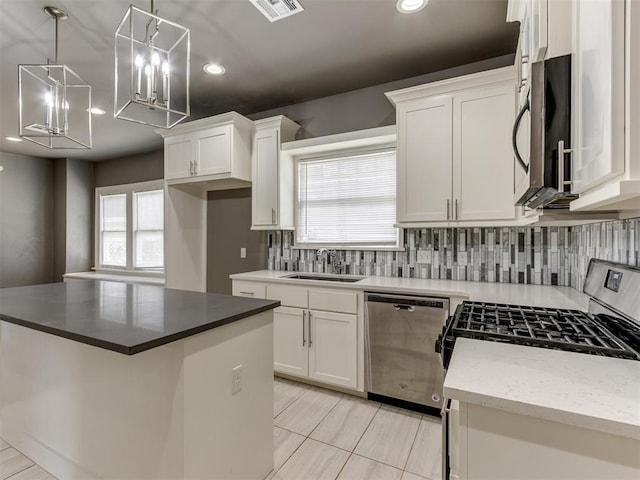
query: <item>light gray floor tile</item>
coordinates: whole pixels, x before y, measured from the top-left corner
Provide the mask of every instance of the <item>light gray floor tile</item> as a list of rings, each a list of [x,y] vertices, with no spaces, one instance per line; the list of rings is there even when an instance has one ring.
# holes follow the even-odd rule
[[[4,441],[4,440],[0,438],[0,451],[10,447],[10,445]]]
[[[10,476],[25,469],[34,464],[35,463],[13,448],[8,448],[0,452],[0,478],[4,480]]]
[[[330,444],[349,451],[353,450],[377,411],[379,407],[379,404],[355,397],[346,397],[345,395],[310,435],[311,438]]]
[[[313,389],[305,392],[280,414],[275,419],[274,424],[279,427],[307,436],[313,431],[340,399],[341,395],[318,389]]]
[[[351,455],[345,466],[336,480],[400,480],[403,472],[399,469],[356,455]]]
[[[409,472],[405,471],[402,475],[401,480],[429,480],[431,479],[426,479],[423,477],[413,474]],[[438,479],[440,478],[439,476]]]
[[[403,469],[408,457],[418,429],[420,424],[421,415],[413,412],[386,406],[381,406],[353,453],[399,468]]]
[[[434,480],[441,478],[442,458],[442,429],[441,422],[435,418],[424,416],[421,421],[420,426],[407,463],[404,469],[410,472]]]
[[[274,380],[274,418],[278,415],[306,391],[311,388],[307,388],[302,384],[293,382],[283,379],[276,378]]]
[[[273,478],[275,480],[335,480],[335,479],[349,457],[349,452],[337,448],[308,438],[277,472]]]
[[[56,480],[56,478],[38,466],[34,465],[12,476],[11,476],[9,480]]]
[[[274,427],[274,470],[277,471],[287,460],[300,445],[304,442],[305,438],[304,436],[282,429],[278,427]]]

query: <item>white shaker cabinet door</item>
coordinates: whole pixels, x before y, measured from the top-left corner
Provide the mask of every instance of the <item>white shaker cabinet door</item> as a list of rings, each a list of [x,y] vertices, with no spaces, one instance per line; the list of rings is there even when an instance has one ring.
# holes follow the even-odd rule
[[[479,89],[454,96],[453,119],[454,126],[453,131],[453,197],[454,201],[452,217],[456,220],[506,220],[515,218],[514,195],[514,160],[511,142],[511,135],[515,114],[515,89],[511,84],[500,87]]]
[[[451,190],[452,184],[452,96],[447,95],[398,104],[397,173],[397,222],[445,221],[449,219],[452,206]]]
[[[278,213],[279,173],[278,156],[280,145],[278,128],[257,131],[254,138],[253,191],[252,225],[257,226],[278,224]]]
[[[624,2],[616,0],[575,1],[576,27],[575,34],[574,77],[574,95],[573,110],[574,139],[572,143],[575,148],[573,168],[574,192],[581,193],[624,172]]]
[[[188,134],[165,139],[165,180],[190,177],[194,174],[193,167],[194,156],[192,135]]]
[[[198,134],[197,140],[197,174],[200,176],[205,175],[226,173],[231,172],[231,131],[232,127],[225,126],[208,130]]]
[[[274,371],[301,376],[308,376],[308,357],[307,338],[308,334],[307,330],[308,324],[307,316],[308,312],[302,309],[286,307],[279,307],[274,310]]]
[[[310,316],[309,353],[309,377],[320,381],[352,388],[357,388],[357,315],[312,310],[308,312]]]

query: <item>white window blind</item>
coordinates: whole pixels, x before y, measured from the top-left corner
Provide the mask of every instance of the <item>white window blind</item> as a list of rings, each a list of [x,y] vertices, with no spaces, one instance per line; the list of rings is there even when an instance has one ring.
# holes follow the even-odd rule
[[[101,207],[101,220],[100,231],[102,247],[101,251],[102,253],[101,264],[111,266],[126,266],[127,255],[126,228],[127,223],[126,202],[126,194],[100,195]]]
[[[296,240],[298,244],[308,244],[344,246],[398,246],[398,230],[393,226],[396,219],[396,150],[388,150],[374,152],[320,159],[303,159],[298,161],[298,190],[296,220]]]
[[[134,268],[161,269],[163,266],[163,262],[164,254],[163,250],[164,230],[164,223],[163,190],[134,192],[133,196],[134,200],[134,225]]]

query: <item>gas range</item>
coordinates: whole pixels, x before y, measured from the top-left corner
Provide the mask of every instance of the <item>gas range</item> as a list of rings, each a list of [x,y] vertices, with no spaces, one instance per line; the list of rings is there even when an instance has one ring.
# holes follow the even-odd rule
[[[640,269],[598,260],[591,260],[584,290],[590,297],[589,313],[577,310],[467,301],[463,302],[448,320],[436,343],[436,351],[440,353],[444,368],[448,367],[456,339],[461,337],[585,353],[620,358],[640,360],[640,323],[637,316],[640,311]]]

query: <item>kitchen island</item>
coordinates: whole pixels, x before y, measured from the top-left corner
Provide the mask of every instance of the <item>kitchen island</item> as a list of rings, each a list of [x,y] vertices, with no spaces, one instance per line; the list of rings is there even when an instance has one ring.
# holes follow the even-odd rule
[[[157,286],[86,280],[70,280],[64,283],[0,289],[0,388],[0,436],[60,479],[263,478],[272,468],[273,440],[273,312],[278,302],[168,289]]]

